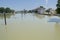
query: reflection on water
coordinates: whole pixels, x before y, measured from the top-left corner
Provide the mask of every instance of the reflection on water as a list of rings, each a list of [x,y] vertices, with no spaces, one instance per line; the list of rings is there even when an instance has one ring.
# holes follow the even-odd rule
[[[34,14],[37,18],[41,19],[45,17],[44,15]]]
[[[30,13],[24,14],[21,13],[17,14],[13,15],[15,14],[11,15],[13,14],[9,15],[7,15],[7,24],[5,27],[4,23],[3,16],[0,16],[0,40],[60,40],[60,23],[55,23],[51,22],[51,23],[47,21],[52,17],[52,16],[39,15],[39,14]],[[53,17],[54,17],[55,16],[53,16]]]

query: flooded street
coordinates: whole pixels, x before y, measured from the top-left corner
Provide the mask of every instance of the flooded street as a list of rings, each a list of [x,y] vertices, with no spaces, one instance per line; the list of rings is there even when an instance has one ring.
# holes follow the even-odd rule
[[[60,23],[50,22],[48,22],[49,19],[53,17],[58,17],[56,16],[51,16],[41,15],[33,13],[22,14],[18,13],[19,14],[7,15],[7,25],[4,25],[4,20],[3,16],[0,16],[0,40],[60,40]]]

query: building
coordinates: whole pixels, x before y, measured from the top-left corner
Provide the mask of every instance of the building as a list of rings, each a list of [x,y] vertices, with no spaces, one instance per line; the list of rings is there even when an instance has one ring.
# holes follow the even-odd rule
[[[35,13],[44,14],[45,12],[45,8],[42,6],[39,7],[35,9],[33,9]]]
[[[39,14],[44,14],[45,12],[45,8],[41,7],[39,8],[37,9],[39,10],[37,10]]]

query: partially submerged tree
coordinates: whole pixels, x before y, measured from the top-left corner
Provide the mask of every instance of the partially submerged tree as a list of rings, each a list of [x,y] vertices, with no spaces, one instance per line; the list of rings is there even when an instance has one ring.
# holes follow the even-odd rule
[[[0,13],[4,13],[2,12],[9,13],[14,13],[14,10],[11,9],[7,7],[8,8],[0,7]]]
[[[6,8],[5,11],[6,13],[10,13],[11,12],[10,8]]]
[[[1,13],[5,12],[5,8],[4,7],[0,7],[0,13]]]
[[[51,12],[52,8],[50,8],[45,11],[49,13],[48,14]]]

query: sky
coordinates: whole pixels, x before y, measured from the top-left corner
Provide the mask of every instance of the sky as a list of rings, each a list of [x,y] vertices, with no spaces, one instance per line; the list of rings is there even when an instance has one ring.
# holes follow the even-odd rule
[[[56,8],[57,0],[0,0],[0,7],[8,7],[17,11],[18,10],[23,10],[24,9],[29,10],[34,9],[40,6],[43,6],[48,9],[49,8],[57,9]]]

